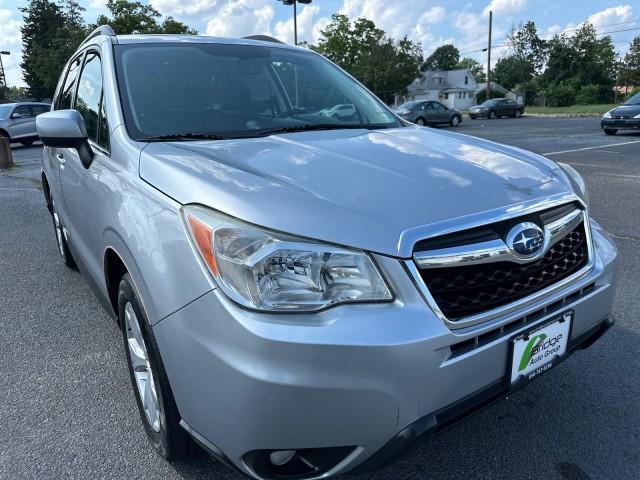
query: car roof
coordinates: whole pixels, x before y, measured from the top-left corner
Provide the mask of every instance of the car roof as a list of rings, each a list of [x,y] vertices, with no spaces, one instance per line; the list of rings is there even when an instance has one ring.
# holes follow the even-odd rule
[[[129,35],[116,35],[117,44],[139,44],[178,43],[195,43],[200,44],[207,43],[214,44],[267,46],[272,47],[308,51],[307,49],[273,41],[261,40],[246,38],[233,38],[197,35],[189,35],[147,34],[133,34]]]

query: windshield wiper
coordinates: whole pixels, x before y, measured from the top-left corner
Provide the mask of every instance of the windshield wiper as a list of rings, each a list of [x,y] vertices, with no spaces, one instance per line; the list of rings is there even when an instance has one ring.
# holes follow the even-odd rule
[[[181,141],[204,140],[224,140],[230,138],[215,134],[203,133],[192,133],[188,132],[186,133],[168,134],[153,136],[144,137],[138,140],[147,142],[164,141]]]
[[[304,124],[256,131],[255,136],[265,136],[282,133],[293,133],[307,131],[328,130],[351,129],[361,129],[382,128],[386,128],[378,126],[358,124],[346,124],[323,123],[319,124]]]

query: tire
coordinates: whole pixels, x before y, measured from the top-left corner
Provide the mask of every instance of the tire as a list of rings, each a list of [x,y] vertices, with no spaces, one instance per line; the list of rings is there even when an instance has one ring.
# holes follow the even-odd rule
[[[58,251],[65,265],[71,269],[77,269],[76,263],[71,253],[64,233],[64,229],[59,217],[54,201],[52,199],[51,204],[51,212]]]
[[[450,123],[450,125],[453,127],[457,127],[461,123],[461,119],[460,116],[456,115],[455,115],[451,118]]]
[[[604,131],[605,134],[608,135],[615,135],[617,133],[617,129],[609,129],[605,128]]]
[[[127,272],[120,281],[118,293],[118,312],[132,385],[140,416],[149,440],[156,452],[163,458],[169,461],[182,461],[191,453],[198,450],[186,431],[179,425],[180,417],[154,335],[130,276]]]
[[[10,141],[10,137],[6,131],[0,130],[0,138],[2,138],[6,139]]]
[[[426,124],[426,123],[424,119],[425,118],[419,117],[416,121],[415,123],[420,126],[425,126]]]
[[[495,112],[496,111],[491,110],[488,115],[488,119],[492,119],[492,120],[497,118],[497,116]]]
[[[33,144],[34,140],[32,139],[30,140],[25,140],[20,142],[21,144],[25,146],[29,146]]]
[[[516,110],[514,114],[514,118],[520,118],[522,113],[520,110]]]

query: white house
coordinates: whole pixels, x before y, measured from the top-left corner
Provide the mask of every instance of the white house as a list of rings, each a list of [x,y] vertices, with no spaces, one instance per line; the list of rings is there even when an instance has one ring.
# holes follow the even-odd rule
[[[448,71],[436,70],[428,70],[423,73],[422,76],[414,80],[407,88],[407,95],[396,96],[396,106],[404,102],[422,100],[434,100],[439,101],[448,107],[459,109],[467,109],[473,105],[477,84],[471,72],[467,69],[449,70]]]

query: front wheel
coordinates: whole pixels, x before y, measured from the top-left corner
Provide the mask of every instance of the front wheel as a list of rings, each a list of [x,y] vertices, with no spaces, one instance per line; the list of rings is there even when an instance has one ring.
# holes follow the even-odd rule
[[[170,461],[179,461],[185,459],[190,450],[196,450],[193,442],[183,428],[179,425],[180,417],[153,333],[131,278],[127,272],[120,282],[118,294],[118,312],[122,330],[127,360],[134,392],[140,415],[147,435],[153,447],[160,456]]]
[[[493,110],[489,112],[488,117],[489,119],[493,119],[492,120],[497,118],[497,116],[495,112],[495,110],[494,112]]]
[[[514,114],[514,118],[520,118],[522,113],[520,110],[516,110]]]
[[[421,117],[417,119],[415,123],[420,126],[425,126],[426,123],[425,120]]]
[[[615,135],[617,133],[617,129],[606,129],[605,127],[604,132],[607,135]]]
[[[55,233],[58,251],[65,265],[69,268],[73,269],[77,268],[76,263],[71,253],[65,236],[64,229],[62,224],[54,201],[52,199],[51,206],[51,212]]]
[[[461,120],[459,116],[458,115],[454,115],[451,119],[450,121],[450,125],[453,127],[457,127],[461,122]]]

